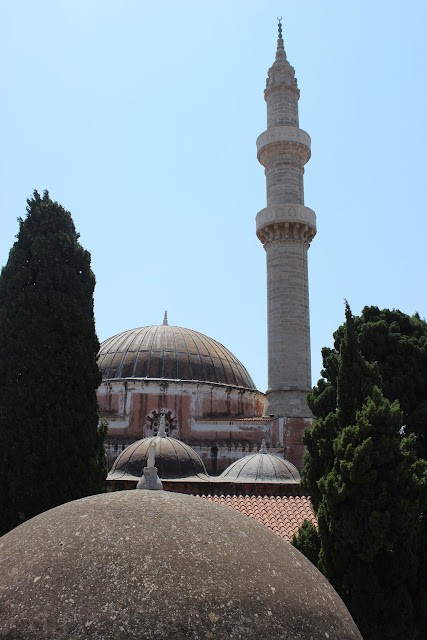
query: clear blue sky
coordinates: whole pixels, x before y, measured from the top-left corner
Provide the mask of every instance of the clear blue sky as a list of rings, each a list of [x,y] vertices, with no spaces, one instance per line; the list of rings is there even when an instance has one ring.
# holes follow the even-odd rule
[[[241,359],[262,391],[267,388],[265,252],[255,235],[255,214],[265,206],[265,177],[256,159],[255,139],[267,127],[263,90],[267,71],[274,59],[278,16],[283,16],[285,47],[300,84],[300,126],[312,137],[312,157],[305,172],[305,203],[317,213],[318,233],[309,252],[313,382],[319,378],[321,346],[332,344],[332,333],[343,320],[345,297],[356,315],[368,303],[427,316],[426,284],[427,2],[302,0],[285,2],[236,0],[145,2],[141,0],[4,0],[0,1],[1,115],[0,264],[5,264],[18,229],[17,217],[25,215],[26,200],[34,189],[46,190],[72,213],[82,244],[92,252],[92,265],[96,275],[95,314],[100,341],[126,329],[160,323],[167,308],[171,324],[192,328],[219,340]]]

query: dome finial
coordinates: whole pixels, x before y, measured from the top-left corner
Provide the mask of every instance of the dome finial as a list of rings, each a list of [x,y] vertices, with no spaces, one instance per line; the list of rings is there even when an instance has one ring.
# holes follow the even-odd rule
[[[153,441],[149,444],[148,451],[147,468],[154,468],[155,464],[155,442]]]
[[[164,314],[163,325],[168,326],[168,322],[167,311],[165,311]]]
[[[264,440],[263,438],[259,452],[260,453],[266,454],[268,453],[267,450],[265,438]]]
[[[143,474],[141,478],[138,482],[136,488],[140,490],[163,490],[163,486],[161,481],[158,476],[157,469],[155,466],[155,450],[156,446],[153,440],[148,447],[148,453],[147,466],[143,468]]]
[[[158,431],[157,436],[160,437],[164,438],[167,437],[166,431],[165,430],[166,426],[165,415],[163,414],[161,414],[160,418],[160,422]]]

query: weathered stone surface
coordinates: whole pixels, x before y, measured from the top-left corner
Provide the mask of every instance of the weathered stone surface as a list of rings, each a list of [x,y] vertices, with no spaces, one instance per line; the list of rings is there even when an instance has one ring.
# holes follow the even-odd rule
[[[347,640],[361,638],[344,604],[319,572],[296,550],[260,524],[232,510],[191,496],[165,492],[125,491],[86,498],[53,509],[25,523],[0,539],[0,638],[26,640],[74,638],[175,640],[188,639],[313,639]]]
[[[163,490],[163,485],[157,474],[157,468],[155,467],[151,468],[146,466],[143,470],[143,475],[137,484],[136,488],[139,490]]]

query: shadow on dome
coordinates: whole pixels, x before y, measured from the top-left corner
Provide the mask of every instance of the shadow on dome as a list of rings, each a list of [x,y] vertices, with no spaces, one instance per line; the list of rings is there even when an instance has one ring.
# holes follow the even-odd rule
[[[188,445],[178,439],[167,437],[165,430],[165,416],[161,415],[159,431],[157,436],[142,439],[135,442],[129,446],[119,455],[107,477],[107,481],[116,480],[137,480],[143,476],[143,469],[147,466],[149,454],[149,447],[153,442],[155,446],[155,465],[160,479],[178,479],[197,478],[201,480],[207,480],[208,476],[203,462],[199,455]]]

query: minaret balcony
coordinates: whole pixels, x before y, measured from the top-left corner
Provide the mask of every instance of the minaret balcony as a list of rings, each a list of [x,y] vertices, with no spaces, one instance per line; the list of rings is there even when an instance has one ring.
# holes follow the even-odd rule
[[[258,160],[264,167],[277,155],[283,154],[283,152],[298,159],[304,165],[310,159],[311,153],[311,137],[305,132],[297,127],[289,126],[279,126],[268,129],[259,136],[257,140],[257,156]]]
[[[284,205],[274,205],[263,209],[256,215],[256,232],[258,237],[265,247],[275,241],[300,241],[309,246],[316,233],[316,216],[314,211],[309,208],[302,205],[288,204]]]

